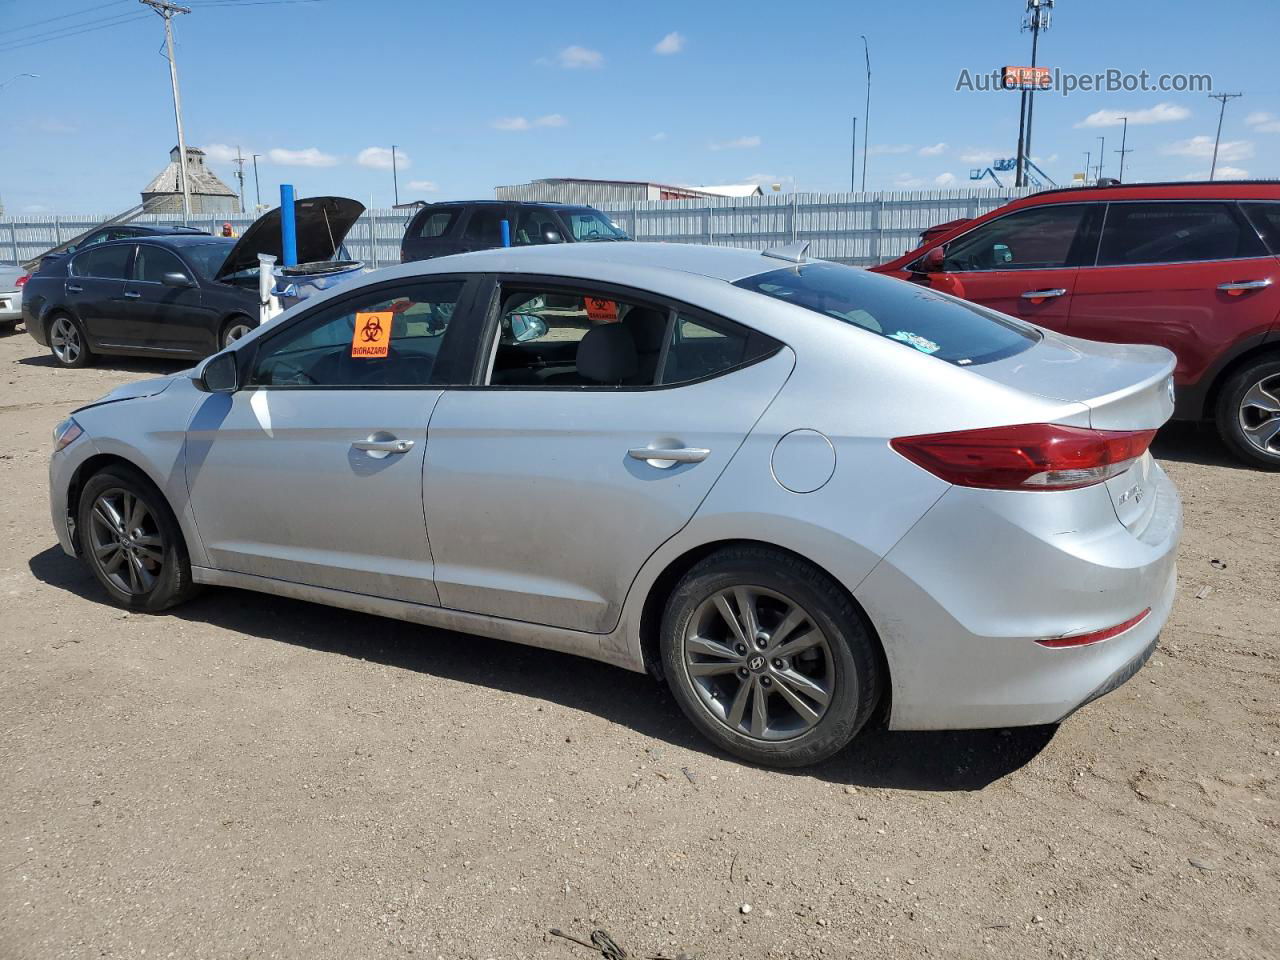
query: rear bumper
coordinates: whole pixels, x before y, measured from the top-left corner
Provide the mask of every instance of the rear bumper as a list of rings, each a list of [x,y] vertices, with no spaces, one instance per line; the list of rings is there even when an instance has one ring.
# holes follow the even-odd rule
[[[22,292],[20,291],[0,292],[0,323],[16,322],[22,320]]]
[[[890,728],[918,730],[1022,726],[1057,722],[1130,679],[1148,657],[1171,610],[1176,590],[1175,552],[1181,531],[1181,505],[1172,484],[1158,467],[1153,478],[1160,507],[1137,536],[1116,521],[1108,493],[1100,486],[1059,494],[1001,494],[952,488],[857,589],[857,596],[879,632],[889,663],[892,688]],[[1036,639],[1100,630],[1126,621],[1148,607],[1151,612],[1133,628],[1110,639],[1081,647],[1045,648]],[[1111,513],[1110,523],[1082,523],[1083,518],[1102,516]]]

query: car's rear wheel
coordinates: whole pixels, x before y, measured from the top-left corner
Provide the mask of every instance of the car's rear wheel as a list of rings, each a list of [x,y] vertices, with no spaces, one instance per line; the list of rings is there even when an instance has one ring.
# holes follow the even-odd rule
[[[248,317],[232,317],[224,326],[220,340],[220,348],[224,349],[252,331],[256,325]]]
[[[130,609],[157,612],[186,600],[196,592],[185,544],[178,523],[159,490],[137,470],[119,464],[97,473],[86,482],[80,496],[77,523],[82,555],[94,574],[116,603]]]
[[[883,678],[875,642],[850,598],[830,577],[803,559],[764,547],[727,548],[701,561],[679,581],[669,601],[661,633],[663,665],[670,686],[683,711],[707,738],[734,755],[756,763],[785,768],[824,761],[847,745],[866,723],[880,696]]]
[[[57,314],[50,321],[48,338],[51,351],[56,361],[62,366],[70,368],[81,368],[87,366],[92,360],[93,355],[89,349],[83,327],[77,319],[68,314]]]
[[[1219,396],[1216,418],[1220,434],[1236,456],[1248,463],[1271,470],[1280,470],[1280,358],[1273,357],[1249,365],[1236,372],[1224,385]]]

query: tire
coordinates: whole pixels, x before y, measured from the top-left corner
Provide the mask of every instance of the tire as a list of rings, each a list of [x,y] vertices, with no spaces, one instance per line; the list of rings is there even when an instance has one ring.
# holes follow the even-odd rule
[[[93,362],[93,355],[88,346],[86,334],[80,321],[70,314],[60,313],[52,316],[48,322],[48,340],[51,352],[58,365],[67,368],[84,368]]]
[[[0,334],[9,335],[14,334],[19,322],[18,320],[0,322]]]
[[[76,530],[82,557],[116,604],[131,610],[158,612],[187,600],[199,591],[192,581],[191,568],[185,542],[175,516],[157,487],[137,470],[125,465],[113,465],[92,476],[84,485],[79,498]],[[135,512],[139,503],[144,513]]]
[[[219,335],[219,350],[225,349],[257,326],[251,319],[245,316],[234,316],[224,324]]]
[[[880,697],[885,680],[877,645],[850,597],[829,576],[799,557],[772,549],[745,546],[721,550],[698,563],[677,584],[669,598],[661,629],[661,650],[667,683],[684,713],[708,740],[735,756],[756,764],[777,767],[797,767],[820,763],[844,748],[866,724]],[[753,645],[730,625],[731,616],[746,635],[753,621],[760,628]],[[755,618],[742,618],[743,602]],[[764,711],[758,709],[762,692]]]
[[[1246,463],[1269,470],[1280,470],[1280,357],[1273,356],[1253,362],[1237,371],[1223,384],[1215,411],[1218,430],[1227,446],[1236,457]]]

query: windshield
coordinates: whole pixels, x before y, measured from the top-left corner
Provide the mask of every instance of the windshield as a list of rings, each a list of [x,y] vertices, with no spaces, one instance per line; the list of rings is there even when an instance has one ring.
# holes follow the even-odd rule
[[[205,243],[183,245],[181,252],[202,278],[212,280],[225,261],[236,241],[230,238],[226,239],[217,238]]]
[[[981,308],[942,296],[922,286],[869,274],[856,268],[820,261],[777,270],[736,281],[735,285],[821,314],[871,332],[947,362],[964,366],[995,361],[1021,352],[1040,340],[1035,329]]]
[[[614,224],[602,213],[592,208],[572,208],[561,211],[563,219],[569,224],[575,242],[630,240],[629,236]]]

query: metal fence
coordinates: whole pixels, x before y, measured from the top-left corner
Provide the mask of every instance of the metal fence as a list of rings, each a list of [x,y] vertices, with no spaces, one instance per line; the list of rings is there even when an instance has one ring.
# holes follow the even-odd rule
[[[598,204],[636,240],[696,243],[760,249],[797,241],[809,241],[811,256],[859,265],[871,265],[889,260],[916,246],[922,229],[957,218],[978,216],[1014,198],[1035,192],[1034,188],[994,188],[862,193],[802,193],[743,198]],[[0,221],[0,262],[21,263],[101,223],[107,216],[43,215]],[[346,238],[350,254],[374,267],[399,262],[400,241],[412,211],[377,209],[367,211]],[[228,219],[238,235],[253,221],[251,216],[191,219],[190,224],[217,234]],[[132,222],[174,222],[172,216],[144,215]]]

